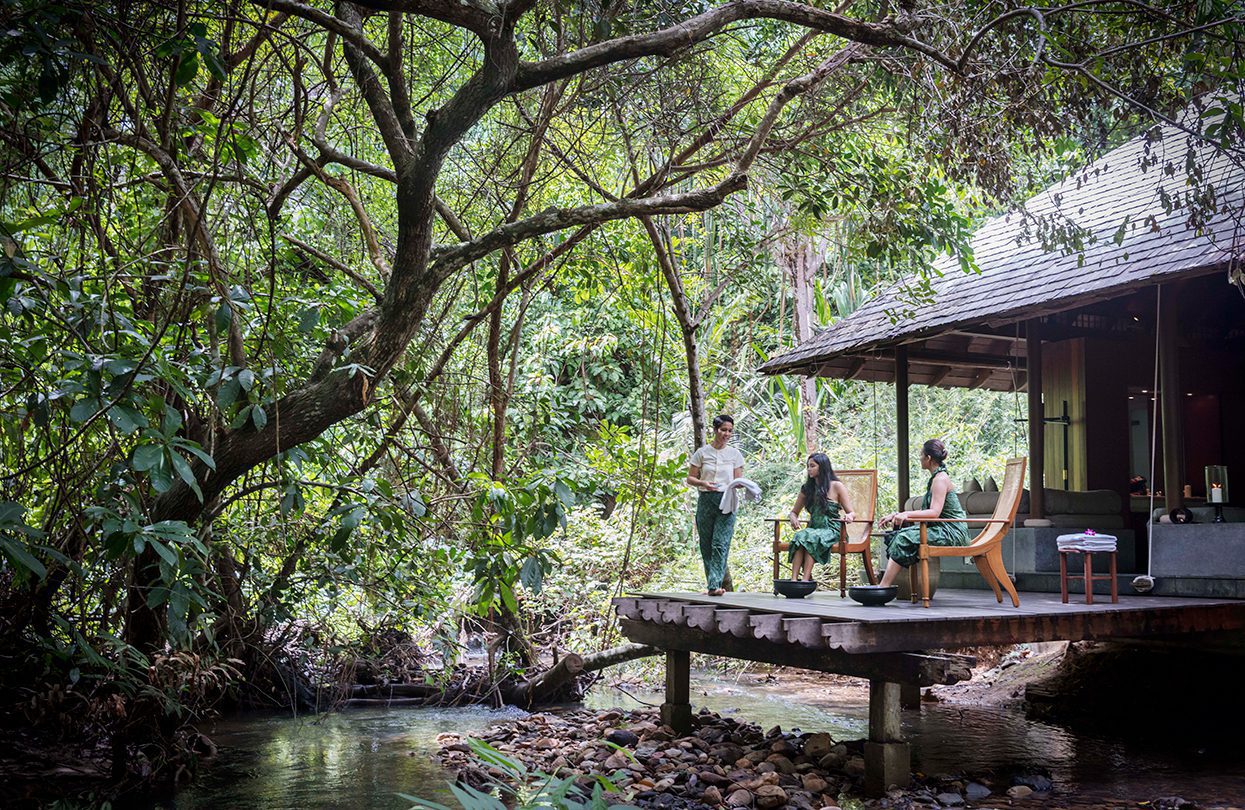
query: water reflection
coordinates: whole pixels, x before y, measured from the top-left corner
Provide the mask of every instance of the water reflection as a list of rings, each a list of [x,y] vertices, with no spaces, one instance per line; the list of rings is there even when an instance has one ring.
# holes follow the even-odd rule
[[[322,808],[404,808],[410,805],[396,795],[399,791],[443,802],[451,801],[444,772],[432,757],[436,750],[436,734],[449,731],[470,734],[498,721],[524,716],[519,710],[490,711],[479,706],[453,709],[367,709],[307,718],[271,717],[233,719],[219,722],[211,735],[220,748],[220,755],[191,788],[179,794],[171,806],[180,810],[195,808],[295,808],[311,810]]]

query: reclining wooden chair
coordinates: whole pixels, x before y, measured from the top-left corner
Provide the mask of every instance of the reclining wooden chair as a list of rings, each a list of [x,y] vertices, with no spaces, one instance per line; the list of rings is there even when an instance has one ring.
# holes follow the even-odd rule
[[[1014,523],[1022,495],[1027,458],[1021,457],[1008,460],[1003,482],[992,517],[987,519],[972,518],[966,519],[918,518],[911,521],[920,525],[920,544],[918,555],[921,577],[920,590],[924,608],[930,606],[928,559],[932,557],[963,557],[972,558],[979,572],[991,587],[998,602],[1002,603],[1002,587],[1010,597],[1014,607],[1019,607],[1020,603],[1017,592],[1005,568],[1000,544]],[[968,546],[929,546],[927,539],[927,528],[930,523],[961,522],[987,524]],[[912,602],[917,600],[917,589],[914,581]]]
[[[841,598],[846,596],[847,554],[860,552],[869,584],[877,584],[877,578],[873,569],[871,555],[871,534],[875,516],[877,485],[877,470],[841,470],[835,473],[848,490],[850,502],[854,509],[855,520],[849,524],[843,523],[840,542],[831,549],[839,555],[839,581]],[[782,529],[788,522],[782,518],[771,519],[774,525],[773,556],[773,579],[780,579],[780,554],[790,548],[790,543],[782,538]]]

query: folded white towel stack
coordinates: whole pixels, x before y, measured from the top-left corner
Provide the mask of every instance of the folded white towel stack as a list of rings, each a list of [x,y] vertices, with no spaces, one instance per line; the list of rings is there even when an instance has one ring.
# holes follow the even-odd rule
[[[1079,533],[1057,536],[1057,548],[1062,551],[1092,551],[1113,552],[1117,550],[1117,538],[1111,535]]]

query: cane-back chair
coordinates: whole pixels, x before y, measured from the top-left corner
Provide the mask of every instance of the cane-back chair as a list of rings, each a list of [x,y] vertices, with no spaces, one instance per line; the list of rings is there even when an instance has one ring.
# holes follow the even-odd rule
[[[835,473],[847,489],[849,502],[854,509],[854,522],[841,524],[840,540],[831,550],[839,555],[839,580],[841,597],[846,597],[847,554],[860,553],[869,584],[877,584],[877,579],[872,565],[871,550],[871,534],[875,516],[877,488],[877,470],[840,470]],[[771,519],[774,525],[773,554],[773,579],[779,579],[781,566],[780,554],[789,550],[790,544],[783,536],[784,527],[789,528],[786,518]]]
[[[993,590],[998,602],[1002,603],[1002,590],[1006,590],[1015,608],[1020,606],[1018,594],[1004,566],[1001,543],[1014,524],[1022,494],[1027,458],[1020,457],[1007,460],[1004,479],[992,517],[987,519],[970,518],[966,519],[917,518],[910,520],[920,526],[920,544],[917,563],[920,567],[920,588],[923,607],[930,607],[928,560],[934,557],[954,557],[971,558],[980,573]],[[930,524],[947,522],[984,523],[984,527],[968,546],[933,546],[928,544],[927,529]],[[913,603],[917,598],[917,583],[913,581]]]

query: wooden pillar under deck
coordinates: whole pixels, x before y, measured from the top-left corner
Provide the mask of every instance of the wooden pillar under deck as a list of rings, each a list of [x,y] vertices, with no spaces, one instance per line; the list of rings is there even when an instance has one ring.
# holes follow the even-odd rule
[[[1183,421],[1184,399],[1180,386],[1178,338],[1179,334],[1177,285],[1168,284],[1160,287],[1161,300],[1158,324],[1159,334],[1160,400],[1163,450],[1163,485],[1166,509],[1169,511],[1184,506],[1183,489],[1185,474],[1184,428]]]
[[[665,701],[660,708],[661,721],[682,736],[692,731],[690,697],[690,652],[682,650],[667,650],[666,655],[666,692]]]
[[[902,510],[910,495],[909,464],[910,466],[908,378],[908,352],[906,347],[900,346],[895,349],[896,422],[897,468],[898,510]]]
[[[865,774],[865,793],[871,797],[882,797],[892,784],[904,789],[909,785],[911,776],[911,752],[909,744],[903,741],[900,719],[900,706],[901,686],[897,683],[870,679],[869,706],[869,737],[864,746]]]
[[[1026,323],[1026,365],[1028,394],[1029,470],[1030,486],[1029,517],[1035,522],[1045,519],[1044,494],[1044,431],[1045,417],[1042,396],[1042,346],[1038,319]]]

